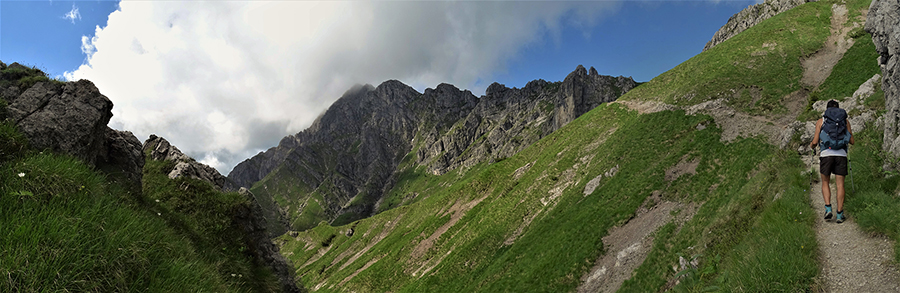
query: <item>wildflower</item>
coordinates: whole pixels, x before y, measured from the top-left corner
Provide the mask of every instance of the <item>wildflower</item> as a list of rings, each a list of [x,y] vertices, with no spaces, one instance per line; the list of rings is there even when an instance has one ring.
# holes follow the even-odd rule
[[[158,203],[161,201],[158,199],[157,199],[154,201]]]
[[[237,275],[232,273],[231,276],[234,277]]]
[[[161,216],[161,213],[158,212],[157,215],[160,216]]]
[[[25,173],[18,173],[17,175],[21,178],[25,176]]]

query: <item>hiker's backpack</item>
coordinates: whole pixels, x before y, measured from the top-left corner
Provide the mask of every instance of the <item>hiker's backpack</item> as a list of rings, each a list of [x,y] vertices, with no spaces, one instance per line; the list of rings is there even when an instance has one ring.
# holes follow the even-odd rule
[[[824,113],[821,131],[819,135],[820,139],[820,145],[821,149],[831,149],[835,150],[846,149],[850,139],[851,135],[847,130],[846,122],[848,117],[845,110],[837,107],[833,107],[827,109]]]

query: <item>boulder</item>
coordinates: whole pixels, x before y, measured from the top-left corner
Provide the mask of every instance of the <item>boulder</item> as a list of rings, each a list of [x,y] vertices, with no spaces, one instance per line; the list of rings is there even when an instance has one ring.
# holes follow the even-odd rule
[[[235,183],[222,175],[215,169],[199,162],[181,152],[178,148],[172,145],[165,139],[152,134],[144,143],[143,148],[143,153],[149,154],[149,158],[153,160],[165,160],[175,162],[175,167],[169,172],[168,177],[172,179],[180,177],[185,177],[197,179],[208,182],[218,189],[224,191],[237,191],[238,187]]]
[[[106,126],[112,116],[113,103],[96,88],[93,83],[87,80],[80,80],[76,82],[39,82],[24,91],[15,86],[0,89],[4,98],[9,104],[6,110],[8,117],[28,139],[31,146],[40,150],[48,150],[73,156],[95,167],[118,177],[124,178],[139,190],[142,174],[143,158],[140,154],[141,144],[131,133],[114,130]],[[8,67],[26,67],[14,63]]]
[[[107,128],[105,135],[105,147],[98,158],[97,165],[100,169],[110,174],[123,177],[129,182],[138,184],[134,188],[140,191],[144,161],[144,155],[141,153],[142,145],[135,135],[129,131],[121,131]]]
[[[29,139],[32,146],[38,149],[47,149],[75,156],[94,165],[105,143],[107,124],[112,116],[111,110],[113,106],[112,102],[100,92],[90,81],[82,80],[81,81],[63,84],[52,82],[41,82],[26,90],[8,105],[8,116]]]

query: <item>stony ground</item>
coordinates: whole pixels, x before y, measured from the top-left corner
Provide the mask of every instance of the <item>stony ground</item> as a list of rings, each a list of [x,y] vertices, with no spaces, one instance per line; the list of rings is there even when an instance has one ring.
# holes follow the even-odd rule
[[[638,211],[635,217],[622,226],[613,228],[607,236],[603,237],[603,243],[607,250],[605,254],[599,257],[593,268],[582,277],[582,284],[576,292],[615,292],[620,288],[623,282],[631,277],[635,269],[643,263],[651,249],[653,241],[652,233],[670,221],[675,221],[680,225],[691,219],[700,206],[695,204],[685,204],[661,200],[660,193],[656,192],[649,197]],[[681,210],[676,216],[672,216],[671,212]]]
[[[892,263],[893,251],[893,245],[892,241],[884,237],[871,236],[863,232],[855,222],[852,215],[853,207],[845,206],[845,213],[849,216],[847,221],[840,224],[836,223],[833,218],[827,221],[823,219],[824,211],[824,200],[821,190],[821,182],[811,182],[809,195],[813,206],[818,214],[815,227],[819,246],[819,260],[821,264],[821,271],[817,283],[819,292],[900,292],[900,274],[897,267]],[[818,168],[818,163],[816,157],[810,156],[805,160],[809,168]],[[832,197],[831,204],[836,207],[836,192],[834,180],[831,180]],[[848,177],[846,188],[846,197],[853,197],[853,192]]]

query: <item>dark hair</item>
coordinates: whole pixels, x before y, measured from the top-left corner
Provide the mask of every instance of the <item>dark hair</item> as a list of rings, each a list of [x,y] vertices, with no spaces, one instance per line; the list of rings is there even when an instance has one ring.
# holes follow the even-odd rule
[[[838,102],[835,100],[829,100],[827,104],[827,108],[835,108],[839,107]]]

